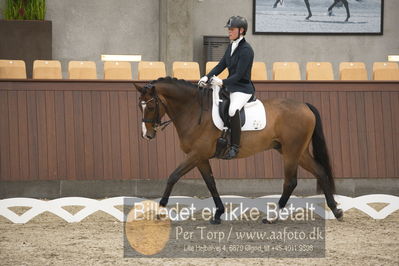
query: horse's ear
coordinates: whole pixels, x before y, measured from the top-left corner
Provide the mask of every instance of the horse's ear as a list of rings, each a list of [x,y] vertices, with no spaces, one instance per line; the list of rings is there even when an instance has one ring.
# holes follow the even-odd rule
[[[137,90],[138,91],[141,93],[143,93],[143,86],[141,86],[135,83],[133,83],[133,84]]]

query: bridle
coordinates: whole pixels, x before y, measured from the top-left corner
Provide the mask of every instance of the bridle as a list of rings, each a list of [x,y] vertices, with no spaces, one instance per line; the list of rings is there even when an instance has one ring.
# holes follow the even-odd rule
[[[160,103],[159,105],[160,102],[167,111],[167,107],[158,96],[156,92],[155,87],[151,82],[143,87],[144,90],[150,89],[154,88],[154,93],[152,98],[147,101],[141,101],[140,103],[143,109],[143,115],[142,122],[147,123],[151,123],[154,130],[157,131],[160,126],[162,131],[163,130],[172,122],[173,122],[173,118],[167,121],[162,122],[161,120],[160,113]],[[144,116],[144,108],[148,103],[154,101],[155,103],[155,118],[153,119],[145,119]]]

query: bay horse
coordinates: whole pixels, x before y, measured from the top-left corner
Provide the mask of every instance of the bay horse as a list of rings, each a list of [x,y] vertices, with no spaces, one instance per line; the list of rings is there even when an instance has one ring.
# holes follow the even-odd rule
[[[142,113],[142,137],[148,140],[154,139],[158,129],[170,122],[160,122],[166,113],[175,126],[180,142],[180,146],[187,157],[169,176],[165,190],[160,202],[160,207],[166,207],[173,187],[180,178],[195,167],[199,170],[213,198],[216,207],[216,211],[210,223],[219,224],[225,209],[217,190],[209,160],[214,157],[217,140],[221,134],[212,121],[211,108],[203,108],[204,104],[212,105],[212,93],[208,93],[210,89],[201,89],[187,81],[166,77],[151,82],[143,86],[134,84],[139,93],[139,107]],[[270,99],[263,101],[267,117],[267,126],[261,131],[242,131],[240,150],[237,158],[244,158],[269,149],[276,149],[282,156],[284,164],[284,179],[283,192],[277,205],[280,209],[284,208],[297,184],[297,177],[298,165],[314,175],[318,180],[318,184],[323,191],[328,205],[338,220],[343,219],[343,212],[338,208],[333,196],[335,188],[329,157],[324,136],[319,112],[313,105],[297,102],[291,99]],[[313,146],[313,156],[310,152],[310,141]]]
[[[332,9],[336,6],[338,5],[339,7],[343,5],[344,5],[346,10],[347,16],[345,20],[346,23],[348,21],[350,17],[350,13],[348,0],[334,0],[333,4],[328,8],[328,15],[331,16],[332,16]],[[312,16],[311,8],[310,5],[309,0],[304,0],[306,6],[308,11],[308,15],[305,20],[309,20]],[[273,8],[276,8],[278,4],[282,5],[283,1],[284,0],[276,0],[273,6]],[[360,0],[355,0],[358,1],[362,1]]]

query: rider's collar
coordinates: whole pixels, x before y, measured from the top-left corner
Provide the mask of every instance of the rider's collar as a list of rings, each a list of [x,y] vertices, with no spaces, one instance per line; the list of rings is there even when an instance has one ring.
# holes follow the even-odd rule
[[[245,37],[241,36],[239,37],[241,38],[237,38],[239,39],[233,41],[231,47],[231,54],[232,56],[234,52],[238,46],[240,41]]]
[[[237,44],[245,37],[243,35],[239,35],[241,36],[237,39],[231,42],[234,43],[235,45],[239,45]]]

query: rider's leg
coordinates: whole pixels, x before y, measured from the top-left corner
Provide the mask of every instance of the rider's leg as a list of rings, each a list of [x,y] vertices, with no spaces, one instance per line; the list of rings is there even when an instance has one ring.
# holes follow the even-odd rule
[[[232,159],[236,157],[238,153],[239,149],[240,140],[241,132],[241,126],[240,115],[239,113],[241,109],[248,102],[252,95],[244,93],[239,92],[235,92],[230,94],[230,99],[229,116],[231,117],[230,121],[231,133],[231,140],[232,144],[229,149],[224,159]]]
[[[237,110],[240,111],[245,104],[249,101],[252,96],[253,95],[245,93],[239,92],[234,92],[230,94],[230,101],[229,112],[229,116],[232,117],[234,116]]]
[[[232,159],[236,157],[239,151],[239,147],[241,134],[241,124],[239,111],[237,110],[234,116],[230,118],[231,139],[231,145],[229,149],[223,159]]]

